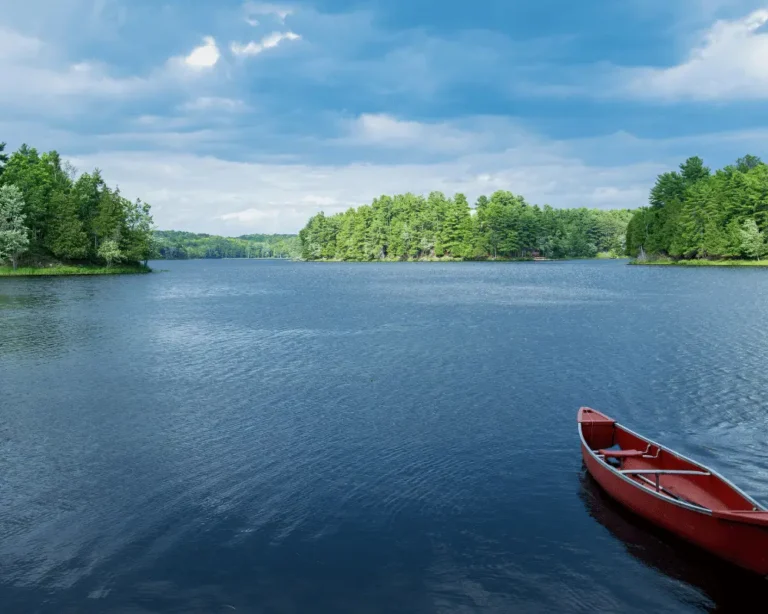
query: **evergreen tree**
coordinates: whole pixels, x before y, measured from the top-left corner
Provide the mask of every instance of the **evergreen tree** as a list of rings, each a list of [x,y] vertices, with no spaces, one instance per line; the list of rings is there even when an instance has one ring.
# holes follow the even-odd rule
[[[68,260],[80,260],[87,258],[89,245],[87,236],[83,228],[83,224],[78,215],[78,205],[74,196],[71,192],[61,192],[54,193],[51,202],[51,214],[47,239],[47,244],[52,254],[57,257]]]
[[[760,258],[762,235],[768,227],[768,166],[755,156],[748,155],[712,174],[699,157],[690,158],[680,166],[680,172],[661,174],[649,196],[650,207],[636,210],[627,228],[627,253],[635,257],[641,252],[678,258],[708,258],[713,259],[747,257]]]
[[[311,218],[299,234],[302,259],[332,259],[364,261],[387,259],[398,260],[444,257],[470,259],[530,257],[539,253],[554,258],[569,257],[592,257],[600,251],[621,254],[627,242],[626,231],[631,211],[601,211],[584,209],[564,210],[529,205],[524,198],[507,191],[497,191],[490,197],[480,196],[473,214],[464,195],[458,194],[451,198],[436,190],[425,197],[409,194],[377,197],[372,203],[332,216],[321,213]]]
[[[5,167],[5,164],[9,161],[9,157],[7,153],[5,153],[6,143],[4,142],[0,142],[0,176],[1,178]]]

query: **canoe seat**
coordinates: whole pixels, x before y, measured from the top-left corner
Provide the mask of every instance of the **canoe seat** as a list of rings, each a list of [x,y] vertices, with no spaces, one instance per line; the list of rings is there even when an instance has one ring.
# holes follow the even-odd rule
[[[598,450],[598,454],[602,455],[606,458],[626,458],[641,457],[647,452],[636,450],[610,450],[607,449],[603,450]]]

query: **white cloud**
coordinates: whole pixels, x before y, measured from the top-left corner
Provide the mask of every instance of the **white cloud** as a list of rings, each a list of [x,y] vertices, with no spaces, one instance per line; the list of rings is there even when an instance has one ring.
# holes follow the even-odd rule
[[[309,194],[303,197],[302,202],[314,205],[325,206],[337,206],[339,203],[335,198],[326,196],[322,196],[311,194]]]
[[[213,37],[206,37],[202,45],[194,49],[186,56],[174,57],[142,76],[115,76],[110,66],[100,62],[85,60],[67,63],[66,50],[39,39],[26,36],[16,31],[0,28],[0,83],[13,84],[13,87],[0,87],[0,114],[12,112],[27,114],[44,112],[52,116],[72,116],[88,114],[93,105],[107,98],[125,99],[149,96],[185,86],[185,77],[199,74],[217,63],[221,55]]]
[[[273,16],[281,22],[284,22],[286,18],[294,13],[293,8],[277,4],[257,2],[246,2],[244,6],[245,11],[249,18],[253,15]]]
[[[85,96],[97,99],[110,96],[127,96],[147,86],[142,78],[116,78],[111,76],[103,64],[84,61],[68,65],[61,63],[56,50],[39,39],[26,36],[16,31],[0,28],[0,82],[8,84],[0,89],[0,113],[15,110],[34,112],[44,108],[57,112],[66,112],[70,110],[69,100]]]
[[[181,111],[194,112],[221,111],[232,112],[246,111],[248,107],[244,101],[237,99],[233,99],[224,97],[208,96],[203,96],[186,102],[179,107]]]
[[[341,141],[352,144],[375,145],[389,148],[408,149],[415,147],[426,151],[453,153],[486,146],[492,133],[481,128],[476,125],[471,128],[462,126],[456,122],[425,123],[399,119],[389,114],[364,114],[349,122],[347,128],[349,136]],[[506,121],[505,130],[509,130],[509,125]]]
[[[289,31],[287,32],[274,32],[266,36],[259,42],[252,41],[244,45],[234,42],[231,45],[231,50],[234,55],[239,56],[253,56],[259,54],[265,50],[277,47],[282,41],[287,40],[293,41],[301,39],[301,36],[293,32]]]
[[[703,35],[699,44],[691,50],[686,60],[679,65],[667,68],[654,68],[650,67],[623,69],[624,84],[622,90],[631,96],[643,98],[657,98],[667,100],[731,100],[768,98],[768,34],[764,27],[768,22],[768,9],[761,9],[735,21],[718,21]]]
[[[134,134],[106,135],[95,139],[104,150],[75,160],[77,168],[101,167],[109,183],[117,183],[128,198],[140,197],[151,203],[159,227],[234,235],[250,232],[296,232],[310,216],[321,210],[332,213],[369,202],[384,193],[445,191],[448,195],[463,191],[472,202],[479,196],[502,188],[524,195],[529,202],[564,207],[632,208],[646,204],[648,192],[658,174],[674,168],[693,151],[700,152],[711,166],[723,165],[766,141],[768,130],[712,134],[666,139],[642,139],[626,133],[578,140],[552,140],[523,130],[512,120],[496,117],[482,117],[428,124],[382,116],[364,116],[353,122],[340,122],[341,131],[360,130],[362,135],[319,141],[324,159],[347,160],[334,163],[272,159],[260,162],[227,160],[209,155],[218,145],[232,143],[233,132],[209,130],[173,133]],[[451,151],[438,153],[429,139],[447,138],[449,143],[459,134],[458,144]],[[162,151],[123,151],[150,142]]]
[[[17,32],[0,27],[0,60],[22,60],[36,57],[44,45],[39,39],[25,36]]]
[[[280,215],[279,210],[263,210],[252,208],[247,210],[222,215],[219,219],[226,221],[234,221],[246,224],[250,224],[257,223],[261,225],[268,221],[271,223],[277,222]]]
[[[204,69],[211,68],[216,65],[220,58],[220,52],[214,38],[210,36],[206,36],[202,45],[197,47],[188,55],[183,60],[185,65],[193,69]]]
[[[172,152],[125,152],[103,153],[74,160],[79,168],[101,167],[108,181],[119,184],[127,197],[141,197],[152,204],[158,227],[237,235],[250,231],[271,232],[294,232],[301,228],[309,217],[320,210],[332,213],[366,203],[383,193],[444,191],[450,195],[461,190],[473,201],[479,194],[505,188],[524,194],[529,201],[564,206],[632,207],[643,204],[655,175],[665,168],[661,165],[639,164],[617,167],[590,166],[574,158],[562,157],[544,161],[531,161],[528,152],[511,150],[506,152],[465,156],[441,163],[421,164],[375,164],[355,163],[333,166],[312,164],[246,163]]]
[[[83,108],[74,101],[99,100],[108,97],[126,97],[148,90],[148,81],[139,77],[119,78],[111,77],[103,66],[93,63],[82,62],[65,68],[57,68],[9,63],[0,63],[0,81],[13,84],[13,88],[7,87],[0,88],[0,110],[16,109],[27,112],[44,109],[54,113],[82,112]]]

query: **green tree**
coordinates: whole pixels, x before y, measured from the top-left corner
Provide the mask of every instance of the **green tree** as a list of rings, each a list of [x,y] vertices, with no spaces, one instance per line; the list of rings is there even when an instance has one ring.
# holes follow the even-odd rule
[[[680,175],[685,186],[688,187],[708,178],[710,175],[710,169],[704,165],[703,161],[699,156],[694,156],[687,159],[684,163],[680,165]]]
[[[78,176],[77,171],[55,151],[41,153],[25,144],[10,155],[4,153],[4,145],[0,150],[0,185],[13,185],[22,193],[24,224],[28,228],[29,250],[41,261],[54,258],[67,261],[99,260],[99,245],[106,239],[120,238],[119,248],[126,259],[133,261],[146,260],[154,244],[148,205],[132,203],[122,197],[118,189],[109,189],[98,170]]]
[[[123,224],[122,241],[122,250],[127,260],[132,261],[141,261],[146,265],[149,259],[157,253],[158,248],[153,235],[153,222],[150,205],[138,199],[134,202],[124,201],[125,215]]]
[[[598,251],[622,253],[631,242],[627,235],[627,226],[633,213],[626,210],[603,211],[582,209],[557,210],[548,206],[542,207],[528,205],[524,198],[507,191],[497,191],[491,197],[479,196],[473,213],[464,195],[458,194],[451,198],[436,190],[425,197],[409,194],[377,197],[372,203],[330,217],[320,214],[313,216],[299,234],[302,257],[309,260],[331,258],[366,261],[380,259],[394,260],[445,257],[468,259],[527,257],[540,253],[553,258],[594,256]]]
[[[22,193],[17,187],[9,185],[0,186],[0,259],[7,259],[11,261],[14,271],[17,267],[19,258],[27,249],[29,244],[28,229],[25,225],[24,203]]]
[[[472,220],[468,201],[464,195],[460,193],[448,202],[444,221],[442,225],[439,242],[444,252],[454,257],[463,258],[472,256]]]
[[[51,198],[51,212],[47,234],[47,244],[52,254],[59,258],[70,260],[78,260],[85,259],[88,254],[88,238],[84,230],[82,222],[78,215],[78,204],[71,192],[58,191]]]
[[[0,178],[1,178],[4,170],[5,164],[9,161],[9,157],[7,153],[5,153],[6,143],[4,142],[0,142]]]
[[[680,166],[680,173],[665,173],[660,175],[649,197],[650,207],[636,210],[627,227],[627,252],[635,256],[642,251],[652,254],[666,254],[679,258],[734,258],[746,255],[753,258],[763,239],[754,233],[764,233],[768,225],[768,166],[755,156],[747,155],[730,165],[712,174],[699,157],[690,158]]]
[[[759,157],[752,155],[748,154],[736,160],[736,168],[743,173],[746,173],[764,163],[762,161]]]
[[[743,222],[741,230],[741,251],[749,258],[758,259],[765,254],[766,248],[766,244],[763,235],[760,231],[754,219],[748,219]]]
[[[111,267],[113,263],[124,260],[124,256],[119,247],[119,241],[115,239],[106,239],[101,244],[98,251],[98,256],[105,261],[108,267]]]

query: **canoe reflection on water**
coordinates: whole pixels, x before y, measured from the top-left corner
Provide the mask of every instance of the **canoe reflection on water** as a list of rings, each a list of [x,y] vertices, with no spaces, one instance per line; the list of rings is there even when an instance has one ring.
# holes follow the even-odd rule
[[[768,580],[734,566],[690,544],[636,515],[610,497],[582,466],[579,495],[589,514],[622,543],[629,554],[646,566],[699,589],[712,603],[711,612],[735,612],[768,611]]]

